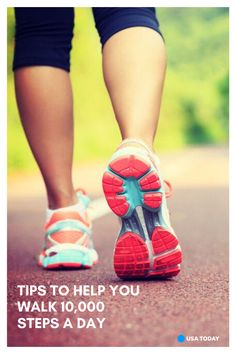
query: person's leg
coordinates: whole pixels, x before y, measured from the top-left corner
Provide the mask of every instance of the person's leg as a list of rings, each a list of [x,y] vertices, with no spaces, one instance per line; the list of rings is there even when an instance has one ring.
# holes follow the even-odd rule
[[[153,13],[153,9],[145,8],[129,10],[131,14],[128,13],[124,14],[125,8],[114,8],[111,12],[110,17],[102,19],[101,12],[97,14],[97,22],[103,46],[103,65],[104,77],[121,133],[122,139],[131,138],[135,138],[142,139],[148,146],[152,147],[157,127],[166,65],[166,55],[165,46],[162,38],[158,31],[158,24]],[[108,20],[112,15],[114,18],[113,27],[109,26],[110,21]],[[132,27],[134,20],[139,22],[141,26]],[[104,32],[108,32],[111,36],[107,39]],[[115,21],[119,18],[119,22]]]
[[[16,43],[14,63],[15,83],[16,96],[21,120],[30,146],[44,179],[47,191],[49,208],[54,209],[74,204],[76,203],[76,197],[72,182],[73,125],[73,110],[71,85],[69,75],[69,55],[73,30],[73,9],[50,9],[40,8],[32,9],[16,8]]]
[[[42,66],[22,68],[15,71],[15,86],[18,105],[22,123],[30,146],[39,167],[45,182],[48,199],[48,205],[50,209],[55,209],[74,204],[76,203],[76,197],[72,182],[72,164],[73,142],[73,124],[72,95],[69,74],[64,70],[57,68]]]
[[[130,138],[138,138],[144,140],[151,148],[155,135],[159,114],[166,62],[166,55],[163,40],[159,34],[148,28],[140,27],[133,27],[119,32],[113,36],[106,42],[103,52],[103,67],[105,80],[111,99],[114,110],[120,129],[123,139]]]
[[[120,129],[123,141],[111,158],[103,177],[103,190],[109,206],[113,212],[121,218],[121,226],[114,250],[114,267],[117,275],[121,278],[171,277],[179,274],[182,255],[178,240],[170,223],[163,180],[160,175],[158,159],[153,151],[153,141],[155,136],[160,108],[161,98],[166,65],[166,56],[164,43],[159,33],[158,23],[153,8],[101,8],[94,11],[96,23],[103,47],[103,63],[104,77]]]
[[[13,68],[15,72],[15,84],[17,100],[22,123],[32,151],[42,173],[46,186],[48,198],[48,205],[45,229],[44,247],[38,258],[38,264],[47,269],[64,267],[91,268],[98,258],[97,252],[94,250],[91,236],[92,232],[92,226],[87,213],[89,199],[82,190],[75,193],[72,181],[73,125],[72,93],[69,75],[71,41],[73,33],[74,8],[16,8],[16,42]]]

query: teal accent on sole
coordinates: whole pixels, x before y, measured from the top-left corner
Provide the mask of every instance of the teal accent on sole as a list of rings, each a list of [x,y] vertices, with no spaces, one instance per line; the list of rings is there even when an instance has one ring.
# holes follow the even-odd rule
[[[93,261],[89,251],[85,253],[86,252],[82,252],[79,250],[63,250],[52,256],[45,256],[42,262],[43,267],[47,268],[48,266],[53,265],[66,263],[70,264],[70,263],[74,264],[78,263],[78,268],[81,264],[81,266],[90,267],[93,265]]]
[[[134,209],[138,206],[142,206],[143,204],[143,193],[140,188],[138,180],[135,178],[130,178],[126,179],[122,179],[124,180],[123,187],[125,191],[126,192],[120,193],[117,194],[120,195],[125,195],[127,200],[130,205],[131,213],[132,213]]]
[[[155,169],[151,167],[150,169],[141,176],[139,178],[131,177],[126,178],[122,176],[114,171],[108,166],[107,171],[120,178],[123,182],[123,192],[117,193],[118,196],[125,196],[127,201],[129,204],[129,208],[126,214],[127,215],[125,215],[121,217],[126,219],[128,218],[132,215],[138,205],[152,212],[157,212],[160,208],[161,207],[155,208],[151,208],[144,204],[144,194],[146,194],[150,192],[152,192],[152,190],[144,191],[142,190],[140,185],[139,182],[142,178],[149,174],[150,172],[155,171]],[[158,192],[163,193],[163,189],[161,186],[159,189],[155,189],[154,192]]]

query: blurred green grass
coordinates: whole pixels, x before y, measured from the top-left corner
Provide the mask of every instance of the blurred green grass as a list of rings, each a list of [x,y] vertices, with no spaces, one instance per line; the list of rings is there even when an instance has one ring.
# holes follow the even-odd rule
[[[228,143],[228,92],[229,84],[228,73],[229,69],[228,64],[228,8],[158,8],[157,13],[165,39],[168,53],[168,68],[164,91],[158,134],[155,144],[157,151],[175,149],[194,144],[217,144]],[[101,49],[98,35],[95,29],[91,9],[87,8],[77,8],[71,61],[72,65],[71,76],[74,94],[75,138],[75,162],[88,161],[106,158],[113,152],[120,139],[119,133],[110,101],[103,82],[101,66]],[[14,16],[13,9],[9,8],[8,13],[8,166],[9,172],[31,170],[35,168],[35,163],[29,149],[20,123],[15,100],[13,78],[11,69],[14,43]]]

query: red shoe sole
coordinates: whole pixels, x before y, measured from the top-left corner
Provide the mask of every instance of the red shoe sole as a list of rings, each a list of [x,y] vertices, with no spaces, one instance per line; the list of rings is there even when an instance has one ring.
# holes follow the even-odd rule
[[[48,266],[44,267],[43,266],[41,262],[38,262],[38,266],[43,267],[45,269],[64,269],[68,268],[85,269],[90,269],[93,267],[91,266],[85,266],[80,263],[64,262],[57,263],[46,265]],[[92,264],[95,265],[95,264],[96,263]]]
[[[147,209],[156,210],[159,208],[162,202],[162,193],[158,192],[161,187],[161,183],[157,171],[151,168],[151,165],[141,158],[133,155],[128,155],[117,159],[116,159],[109,164],[108,171],[105,172],[103,176],[103,190],[108,204],[113,212],[120,217],[125,217],[129,215],[137,205],[132,205],[130,197],[126,192],[126,185],[128,180],[137,181],[137,196],[140,201],[139,205],[144,205]]]
[[[57,264],[52,264],[47,266],[47,267],[44,268],[47,269],[62,269],[68,268],[85,269],[89,269],[92,267],[88,266],[83,266],[82,264],[74,263],[55,263]]]
[[[123,279],[156,277],[159,278],[167,278],[175,276],[179,273],[182,260],[182,254],[176,236],[166,229],[160,226],[156,226],[152,231],[149,239],[145,241],[140,232],[128,230],[119,236],[114,251],[114,268],[117,276]],[[114,160],[109,164],[108,169],[104,174],[103,179],[103,190],[108,203],[113,212],[124,220],[129,220],[138,205],[156,215],[161,206],[162,200],[161,182],[157,170],[152,167],[148,162],[138,156],[131,155],[127,155]],[[129,181],[134,184],[136,190],[129,188]]]
[[[147,243],[137,234],[131,232],[127,232],[121,236],[119,238],[116,244],[114,252],[114,268],[117,276],[124,279],[154,277],[167,278],[178,275],[180,268],[180,264],[182,261],[182,254],[181,250],[178,246],[178,241],[174,235],[160,227],[156,227],[153,232],[152,240],[150,244],[152,255],[152,261],[150,258],[150,254]]]

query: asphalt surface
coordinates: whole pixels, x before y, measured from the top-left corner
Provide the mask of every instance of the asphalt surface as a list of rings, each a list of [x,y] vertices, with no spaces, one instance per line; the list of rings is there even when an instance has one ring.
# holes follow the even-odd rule
[[[42,248],[45,200],[43,196],[27,195],[9,199],[8,248],[8,346],[216,346],[229,346],[228,325],[228,221],[227,148],[203,148],[186,154],[185,158],[171,155],[161,161],[164,168],[166,160],[169,167],[169,176],[175,188],[173,196],[169,202],[172,222],[181,244],[184,259],[181,273],[171,280],[159,281],[122,281],[117,278],[113,270],[112,261],[113,246],[119,225],[115,216],[108,214],[94,221],[94,241],[101,260],[92,270],[45,271],[37,266],[34,257]],[[51,301],[72,301],[75,305],[80,301],[103,301],[105,305],[105,312],[63,313],[18,313],[16,304],[18,300],[45,301],[46,305]],[[107,290],[101,297],[91,296],[80,296],[74,297],[72,292],[66,296],[19,296],[18,284],[27,285],[44,285],[48,290],[51,285],[66,285],[71,289],[76,285],[93,285],[95,291],[97,285],[104,285]],[[16,326],[19,317],[57,317],[61,325],[69,316],[75,328],[45,328],[21,329]],[[139,286],[139,296],[112,296],[109,285],[116,286]],[[76,328],[76,317],[86,319],[106,318],[102,328]],[[198,337],[199,341],[177,342],[177,336],[181,334],[190,337]],[[200,341],[200,336],[219,336],[219,341]],[[185,167],[179,173],[178,164]]]

